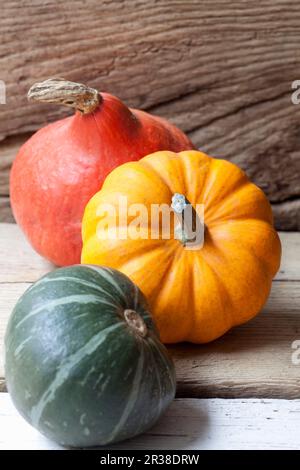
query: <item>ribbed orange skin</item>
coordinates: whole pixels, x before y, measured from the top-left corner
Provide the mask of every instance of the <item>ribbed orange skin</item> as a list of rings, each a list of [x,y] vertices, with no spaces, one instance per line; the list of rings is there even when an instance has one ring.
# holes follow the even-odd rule
[[[130,110],[118,98],[103,92],[101,105],[91,115],[83,115],[79,113],[44,127],[29,139],[21,148],[14,162],[11,173],[10,186],[11,203],[15,218],[36,251],[57,265],[62,266],[79,263],[82,244],[81,239],[81,221],[86,203],[100,188],[107,174],[117,166],[131,160],[137,160],[151,152],[166,149],[177,151],[194,148],[185,134],[165,120],[138,110]]]
[[[245,173],[232,163],[212,158],[198,151],[187,151],[176,154],[166,151],[152,154],[135,163],[127,163],[116,169],[107,177],[102,189],[88,202],[83,219],[83,241],[82,262],[109,266],[118,269],[129,276],[147,296],[163,342],[174,343],[185,341],[196,343],[206,343],[219,337],[234,326],[246,322],[259,312],[268,298],[272,279],[280,267],[281,247],[279,238],[273,227],[272,212],[269,202],[262,191],[249,181]],[[133,239],[112,239],[99,241],[96,232],[99,228],[97,211],[103,203],[117,204],[119,195],[127,196],[129,203],[144,203],[149,210],[151,204],[171,203],[173,193],[183,193],[193,206],[203,203],[206,228],[203,248],[195,251],[187,250],[174,236],[171,240]]]

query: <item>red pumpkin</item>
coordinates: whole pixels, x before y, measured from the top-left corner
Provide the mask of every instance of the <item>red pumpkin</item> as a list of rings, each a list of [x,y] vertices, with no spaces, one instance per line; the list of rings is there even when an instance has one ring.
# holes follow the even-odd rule
[[[14,215],[16,220],[37,252],[57,265],[63,266],[79,263],[82,245],[81,236],[81,221],[84,209],[90,198],[100,189],[105,178],[110,171],[124,162],[137,160],[150,153],[160,150],[171,150],[176,152],[193,147],[186,135],[167,121],[138,110],[128,108],[118,98],[106,93],[100,93],[93,89],[60,79],[51,79],[33,86],[29,93],[29,98],[39,101],[62,104],[78,109],[74,115],[46,126],[33,135],[21,148],[12,167],[10,185],[11,202]]]

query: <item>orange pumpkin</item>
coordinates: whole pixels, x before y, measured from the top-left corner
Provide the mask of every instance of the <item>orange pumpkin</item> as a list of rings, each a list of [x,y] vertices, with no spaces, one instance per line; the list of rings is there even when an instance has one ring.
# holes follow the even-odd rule
[[[163,342],[172,343],[183,341],[202,343],[211,341],[222,335],[232,327],[246,322],[259,312],[268,298],[272,279],[280,266],[281,248],[279,238],[273,227],[273,220],[271,207],[263,192],[249,180],[243,171],[230,162],[212,158],[198,151],[185,151],[178,154],[167,151],[153,153],[138,162],[127,163],[114,170],[106,179],[102,189],[91,199],[86,208],[83,220],[83,241],[82,262],[103,265],[118,269],[129,276],[147,296]],[[204,240],[202,248],[191,250],[175,235],[168,240],[161,236],[157,239],[146,238],[150,230],[150,221],[141,224],[140,229],[142,236],[138,239],[111,237],[108,226],[113,216],[108,212],[104,223],[102,208],[109,204],[116,208],[117,214],[120,196],[125,196],[129,207],[134,203],[143,203],[149,212],[152,204],[170,204],[175,193],[183,194],[194,208],[199,204],[204,204]],[[125,224],[130,224],[133,219],[131,214]],[[176,214],[173,214],[173,227],[176,222]]]

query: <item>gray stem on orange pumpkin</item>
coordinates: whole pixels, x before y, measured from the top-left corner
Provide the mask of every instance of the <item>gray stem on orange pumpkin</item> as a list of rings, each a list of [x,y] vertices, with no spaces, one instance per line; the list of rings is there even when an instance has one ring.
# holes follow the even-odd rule
[[[101,94],[97,90],[82,84],[69,81],[62,78],[51,78],[42,82],[35,83],[30,89],[28,93],[28,99],[31,100],[44,103],[52,103],[73,108],[79,111],[83,114],[88,114],[93,112],[98,107],[102,100]]]
[[[201,221],[194,207],[193,207],[185,196],[179,193],[175,193],[172,198],[171,208],[173,209],[180,223],[175,227],[175,235],[178,240],[180,240],[183,245],[191,244],[197,241],[197,230],[199,230],[199,227],[205,228],[204,224]]]

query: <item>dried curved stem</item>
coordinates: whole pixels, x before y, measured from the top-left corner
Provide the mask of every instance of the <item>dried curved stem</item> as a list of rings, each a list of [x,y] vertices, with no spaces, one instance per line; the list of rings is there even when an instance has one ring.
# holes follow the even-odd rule
[[[31,87],[28,93],[28,99],[44,103],[52,103],[73,108],[79,111],[83,114],[88,114],[93,112],[98,107],[102,100],[100,93],[96,90],[85,85],[69,81],[62,78],[52,78],[42,82],[36,83]]]

